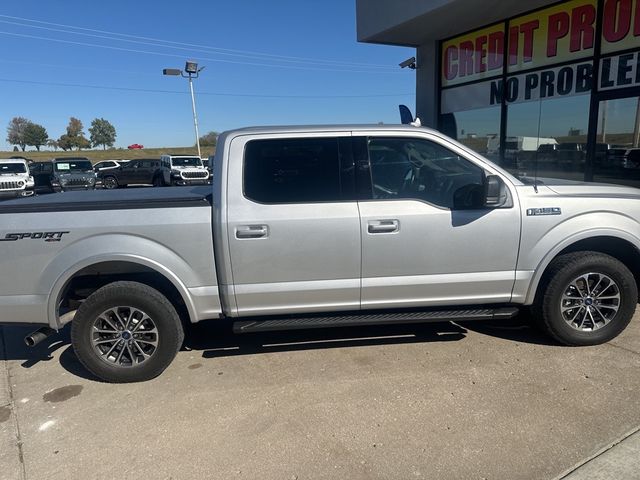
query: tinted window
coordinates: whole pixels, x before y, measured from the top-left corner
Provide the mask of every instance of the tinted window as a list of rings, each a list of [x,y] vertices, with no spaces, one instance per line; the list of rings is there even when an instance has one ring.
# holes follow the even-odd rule
[[[87,160],[79,160],[75,161],[67,161],[65,162],[59,161],[55,163],[55,170],[58,172],[83,172],[92,171],[93,169],[91,162]]]
[[[202,162],[200,158],[196,157],[175,157],[171,159],[171,161],[173,166],[176,167],[180,166],[184,167],[188,166],[189,167],[195,167],[202,166]]]
[[[7,174],[26,173],[26,168],[25,164],[21,163],[5,163],[0,165],[0,174]]]
[[[308,138],[306,139],[258,140],[248,142],[245,150],[244,173],[244,191],[247,198],[264,203],[300,203],[330,201],[338,201],[342,199],[340,181],[340,167],[338,138]]]
[[[457,154],[438,144],[425,140],[405,138],[370,138],[369,143],[369,152],[374,199],[419,199],[444,208],[476,208],[482,204],[484,173],[482,169]]]

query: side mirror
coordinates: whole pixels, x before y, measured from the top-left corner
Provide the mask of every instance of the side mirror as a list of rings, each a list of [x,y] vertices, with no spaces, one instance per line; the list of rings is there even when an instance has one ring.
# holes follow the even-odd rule
[[[507,201],[507,190],[503,180],[498,175],[485,175],[484,182],[484,207],[497,208],[503,206]]]

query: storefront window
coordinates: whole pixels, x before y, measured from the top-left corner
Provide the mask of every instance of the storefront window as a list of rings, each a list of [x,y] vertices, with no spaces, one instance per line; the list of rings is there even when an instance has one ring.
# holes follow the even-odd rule
[[[457,140],[473,150],[481,154],[491,160],[497,163],[499,156],[499,143],[495,141],[499,137],[500,123],[500,106],[454,113],[455,122],[457,130]]]
[[[589,111],[589,95],[582,95],[569,97],[541,100],[508,106],[507,125],[507,134],[504,157],[501,163],[503,167],[519,176],[532,176],[569,179],[583,181],[585,172],[587,135]]]
[[[617,183],[640,187],[640,17],[640,0],[627,1],[567,0],[441,41],[440,104],[440,126],[443,131],[517,175]],[[593,98],[601,100],[596,111]],[[602,16],[598,17],[598,7],[602,8]],[[587,138],[596,144],[587,146]]]
[[[599,182],[624,184],[640,188],[640,96],[621,99],[602,101],[599,106],[599,120],[598,124],[596,152],[594,164],[594,180]]]

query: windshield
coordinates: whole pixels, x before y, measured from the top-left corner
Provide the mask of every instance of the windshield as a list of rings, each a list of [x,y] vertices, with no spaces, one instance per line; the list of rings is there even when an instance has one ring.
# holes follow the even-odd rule
[[[22,163],[7,163],[5,164],[0,164],[0,174],[17,174],[26,173],[26,166]]]
[[[201,159],[197,157],[183,157],[179,158],[172,158],[171,160],[172,166],[177,167],[182,167],[186,166],[193,167],[201,167],[202,163]]]
[[[93,168],[91,162],[87,160],[79,160],[81,161],[58,162],[55,163],[55,170],[58,172],[82,172],[93,171]]]

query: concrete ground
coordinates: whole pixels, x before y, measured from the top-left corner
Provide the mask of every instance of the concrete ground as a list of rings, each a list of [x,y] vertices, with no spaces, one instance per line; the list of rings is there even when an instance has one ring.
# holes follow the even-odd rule
[[[88,479],[123,478],[176,479],[408,479],[412,478],[473,479],[551,479],[566,475],[578,465],[629,434],[640,425],[640,313],[632,324],[622,336],[606,345],[586,348],[562,348],[530,328],[523,318],[504,323],[475,323],[384,327],[234,336],[224,324],[197,325],[190,330],[185,348],[161,378],[142,384],[113,385],[97,382],[78,363],[69,345],[68,331],[31,350],[21,345],[26,328],[2,328],[0,375],[0,479]]]

